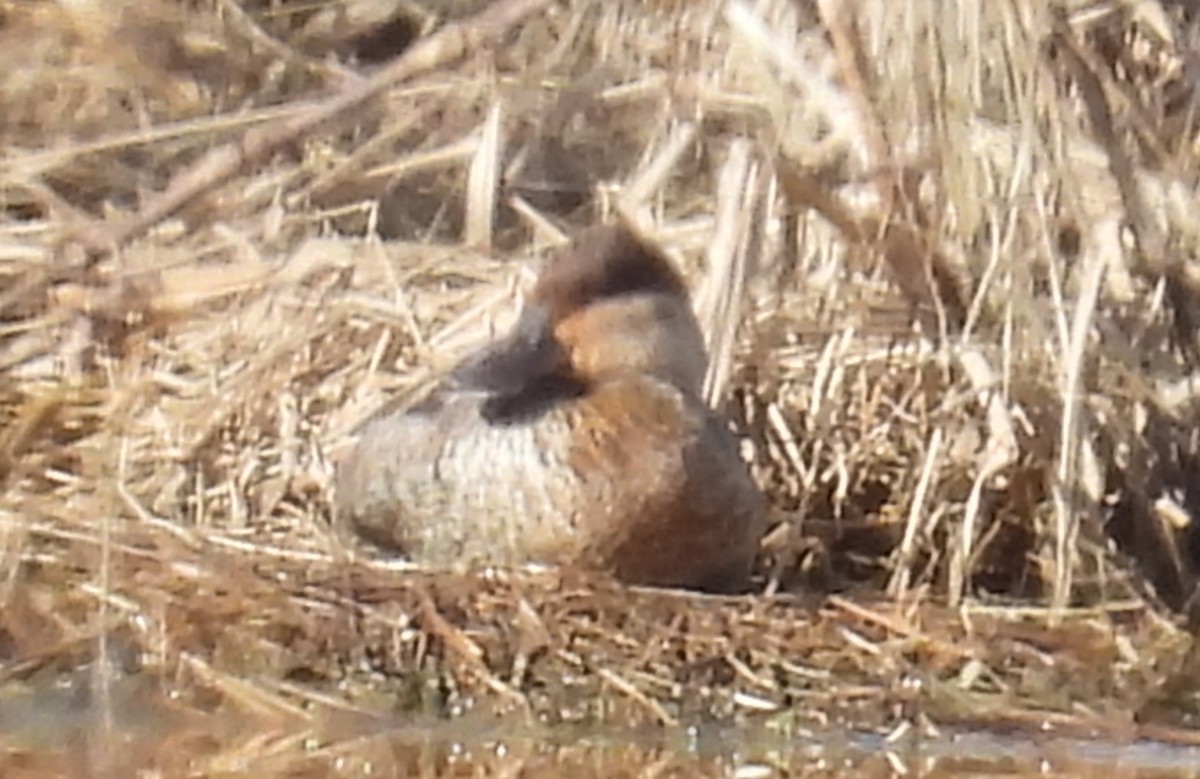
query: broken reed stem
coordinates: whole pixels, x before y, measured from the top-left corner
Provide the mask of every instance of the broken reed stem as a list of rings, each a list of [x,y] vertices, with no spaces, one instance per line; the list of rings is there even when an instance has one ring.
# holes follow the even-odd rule
[[[1051,600],[1051,624],[1058,625],[1061,611],[1069,604],[1080,516],[1088,497],[1084,493],[1079,471],[1079,456],[1084,446],[1088,446],[1081,405],[1086,388],[1082,377],[1089,338],[1105,275],[1106,265],[1104,254],[1094,252],[1089,254],[1083,273],[1080,293],[1075,305],[1068,351],[1064,356],[1062,381],[1063,409],[1057,481],[1054,491],[1056,523],[1053,589]]]
[[[703,288],[697,296],[696,307],[709,354],[709,364],[704,383],[704,399],[712,407],[723,395],[731,369],[737,329],[740,321],[749,262],[758,198],[758,167],[752,159],[752,144],[746,139],[737,139],[730,145],[726,162],[721,171],[718,182],[715,228],[707,254],[707,271]]]
[[[653,196],[662,190],[688,150],[692,148],[699,130],[693,122],[683,122],[674,126],[667,138],[658,151],[624,186],[617,207],[618,211],[639,228],[645,230],[650,217],[645,213]]]
[[[993,478],[1016,461],[1019,452],[1013,420],[992,369],[983,354],[973,347],[956,351],[957,362],[973,389],[978,394],[986,415],[988,435],[984,451],[979,459],[975,477],[963,515],[960,542],[953,545],[948,574],[948,602],[956,607],[966,595],[969,567],[977,528],[982,526],[984,489]]]
[[[490,109],[484,122],[480,135],[479,147],[469,169],[465,213],[465,242],[471,247],[485,251],[491,248],[494,229],[494,217],[496,210],[498,181],[503,153],[503,138],[501,128],[502,109],[500,103],[495,103]]]
[[[917,548],[918,537],[925,531],[929,509],[927,502],[938,468],[945,431],[939,427],[934,430],[926,448],[926,455],[911,503],[902,539],[893,556],[893,570],[886,590],[891,597],[899,599],[909,588],[912,578],[912,566]],[[955,568],[951,563],[950,575],[952,582],[955,576]],[[952,600],[951,605],[956,605]]]

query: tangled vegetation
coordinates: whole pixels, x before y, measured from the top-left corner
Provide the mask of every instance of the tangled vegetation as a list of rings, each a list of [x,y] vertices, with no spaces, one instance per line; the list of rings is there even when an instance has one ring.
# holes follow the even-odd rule
[[[157,767],[165,774],[336,774],[338,760],[385,758],[345,735],[389,723],[497,715],[538,732],[715,721],[795,735],[833,726],[883,730],[950,723],[1193,742],[1200,706],[1197,624],[1200,316],[1199,16],[1173,0],[889,3],[885,0],[493,0],[300,2],[292,0],[0,0],[0,733],[0,773],[57,776],[82,760]],[[753,595],[734,598],[624,589],[565,571],[424,572],[345,548],[328,526],[333,465],[360,423],[385,405],[414,402],[451,366],[505,323],[536,259],[575,230],[617,214],[634,221],[686,271],[712,355],[707,396],[729,415],[774,512]]]

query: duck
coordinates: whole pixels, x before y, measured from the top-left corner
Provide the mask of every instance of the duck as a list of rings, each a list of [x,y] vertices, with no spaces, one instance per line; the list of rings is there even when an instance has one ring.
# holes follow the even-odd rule
[[[665,254],[626,225],[588,227],[547,259],[508,334],[462,361],[424,403],[410,409],[383,413],[367,423],[335,475],[335,521],[343,532],[424,567],[505,566],[538,563],[599,571],[627,584],[724,592],[746,587],[765,527],[765,500],[739,453],[738,441],[722,418],[702,400],[702,387],[709,360],[685,282]]]

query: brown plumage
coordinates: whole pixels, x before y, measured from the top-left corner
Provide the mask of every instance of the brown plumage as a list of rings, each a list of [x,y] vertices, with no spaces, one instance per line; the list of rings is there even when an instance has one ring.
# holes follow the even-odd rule
[[[468,361],[432,399],[417,410],[380,417],[365,429],[357,447],[338,470],[338,522],[363,537],[427,565],[444,566],[460,563],[510,564],[528,561],[574,564],[606,571],[629,583],[723,589],[739,586],[748,576],[764,527],[764,501],[738,455],[734,437],[699,397],[707,359],[685,286],[668,260],[621,227],[588,229],[544,268],[516,327],[507,338]]]

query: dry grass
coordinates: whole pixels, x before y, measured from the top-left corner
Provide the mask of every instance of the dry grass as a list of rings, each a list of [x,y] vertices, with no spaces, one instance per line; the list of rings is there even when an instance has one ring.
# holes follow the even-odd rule
[[[956,3],[536,0],[477,3],[53,2],[0,0],[0,479],[0,687],[0,723],[53,680],[73,677],[108,720],[79,727],[101,735],[149,678],[180,725],[161,760],[270,760],[263,769],[283,773],[337,711],[454,713],[493,706],[543,722],[686,722],[702,713],[790,728],[832,722],[881,728],[930,720],[1017,724],[1046,720],[1091,732],[1187,737],[1165,728],[1198,716],[1188,625],[1197,615],[1197,324],[1200,320],[1195,68],[1200,23],[1169,2]],[[732,415],[779,523],[764,547],[760,596],[719,602],[681,594],[629,593],[540,573],[488,572],[458,580],[349,558],[327,529],[332,464],[358,424],[382,407],[417,400],[444,370],[506,323],[537,255],[574,229],[618,213],[640,225],[687,270],[714,358],[706,392]],[[787,592],[850,590],[875,606],[799,604]]]

